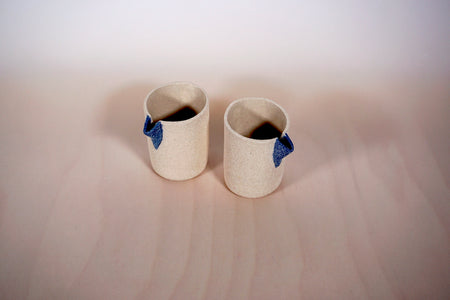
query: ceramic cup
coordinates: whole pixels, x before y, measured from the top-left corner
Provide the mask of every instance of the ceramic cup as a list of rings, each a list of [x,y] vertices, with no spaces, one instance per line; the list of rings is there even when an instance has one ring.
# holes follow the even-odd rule
[[[231,191],[241,196],[252,198],[262,197],[272,192],[280,185],[285,167],[284,157],[294,151],[294,146],[287,133],[289,126],[288,116],[284,109],[272,100],[261,98],[242,98],[231,103],[226,110],[224,117],[224,175],[225,183]]]
[[[143,132],[147,137],[148,148],[152,167],[156,173],[165,178],[172,180],[187,180],[200,174],[205,168],[207,163],[208,149],[209,103],[208,97],[202,88],[188,82],[176,82],[155,89],[149,93],[144,103],[145,121]]]

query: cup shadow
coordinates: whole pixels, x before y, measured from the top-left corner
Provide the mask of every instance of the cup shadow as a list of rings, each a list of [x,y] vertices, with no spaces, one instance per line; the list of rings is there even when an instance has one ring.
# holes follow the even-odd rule
[[[130,85],[117,90],[112,93],[104,100],[104,104],[101,111],[101,115],[99,127],[102,133],[116,138],[147,165],[149,161],[147,150],[146,140],[143,135],[142,131],[145,119],[143,109],[143,104],[146,96],[153,88],[153,84],[142,83]]]
[[[366,151],[368,147],[380,144],[384,144],[395,138],[396,130],[394,122],[375,99],[368,99],[353,92],[343,91],[332,91],[313,99],[298,99],[295,110],[290,114],[291,122],[290,135],[296,145],[293,155],[297,155],[296,160],[297,166],[287,166],[285,176],[280,187],[282,189],[289,187],[324,165],[329,164],[333,161],[340,159],[348,159],[351,155],[355,155],[359,152]]]
[[[232,100],[224,97],[214,97],[210,99],[210,122],[209,127],[210,133],[208,166],[213,172],[214,176],[224,185],[223,168],[223,163],[224,131],[224,114],[227,106]]]

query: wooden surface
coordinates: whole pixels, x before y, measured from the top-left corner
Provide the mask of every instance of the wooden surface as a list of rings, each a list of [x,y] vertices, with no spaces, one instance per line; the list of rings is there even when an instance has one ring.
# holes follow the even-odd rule
[[[237,76],[229,80],[198,76],[170,78],[101,74],[55,72],[30,75],[2,74],[0,82],[0,299],[358,299],[448,299],[450,294],[450,160],[450,92],[447,78],[409,79],[402,78],[327,77],[290,74],[274,78]],[[288,157],[285,177],[279,189],[265,198],[250,200],[233,195],[224,185],[222,172],[223,114],[230,101],[243,96],[262,96],[274,99],[286,109],[291,119],[290,135],[295,144],[295,152]],[[164,180],[151,170],[143,130],[142,102],[148,91],[170,80],[192,80],[207,90],[211,103],[210,151],[208,167],[198,178],[180,183]]]

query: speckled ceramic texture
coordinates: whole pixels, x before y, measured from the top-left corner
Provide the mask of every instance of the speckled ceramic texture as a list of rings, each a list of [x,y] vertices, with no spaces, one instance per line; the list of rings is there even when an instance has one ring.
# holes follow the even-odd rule
[[[145,101],[144,106],[145,117],[150,117],[153,123],[160,122],[162,130],[162,139],[156,148],[151,138],[147,136],[147,141],[151,164],[155,172],[161,176],[168,179],[177,181],[190,179],[200,174],[206,168],[208,153],[209,102],[207,95],[204,90],[194,84],[187,82],[176,82],[158,88],[150,92]],[[188,107],[195,111],[195,116],[179,121],[168,121],[163,119],[183,108]]]
[[[224,177],[227,187],[233,192],[241,196],[252,198],[262,197],[271,193],[280,185],[284,171],[286,158],[282,159],[281,164],[276,168],[273,155],[275,143],[279,138],[261,139],[250,138],[252,131],[265,122],[269,122],[281,132],[281,136],[285,135],[289,127],[289,120],[287,114],[283,108],[273,101],[265,98],[243,98],[234,101],[228,107],[224,116]]]

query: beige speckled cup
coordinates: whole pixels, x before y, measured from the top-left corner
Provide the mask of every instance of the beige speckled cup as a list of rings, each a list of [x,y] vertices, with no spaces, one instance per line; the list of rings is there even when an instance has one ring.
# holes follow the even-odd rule
[[[252,198],[262,197],[272,192],[280,185],[285,167],[284,158],[294,150],[294,146],[287,133],[289,126],[289,119],[284,109],[273,101],[265,98],[243,98],[234,101],[228,107],[224,116],[224,175],[225,183],[231,191],[241,196]]]
[[[209,103],[208,97],[202,88],[188,82],[176,82],[155,89],[149,93],[144,104],[144,110],[146,119],[143,131],[147,138],[149,153],[152,166],[155,172],[165,178],[178,181],[192,178],[200,174],[205,168],[207,163],[208,149]]]

